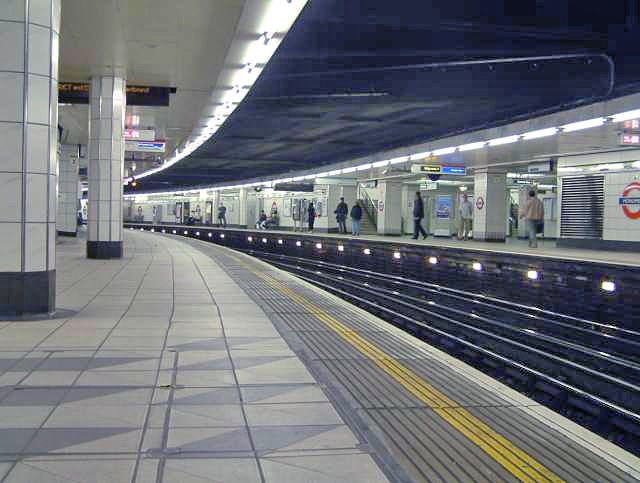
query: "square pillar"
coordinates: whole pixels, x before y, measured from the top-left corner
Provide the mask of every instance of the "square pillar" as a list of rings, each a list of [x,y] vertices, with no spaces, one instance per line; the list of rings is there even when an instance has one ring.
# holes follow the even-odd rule
[[[123,201],[124,140],[123,139],[126,102],[125,92],[126,82],[121,76],[99,76],[91,78],[89,136],[89,158],[88,177],[89,183],[87,257],[100,259],[121,258],[123,254],[123,227],[122,223]]]
[[[504,242],[506,238],[506,221],[507,217],[506,208],[506,199],[507,195],[506,186],[507,177],[505,172],[486,169],[476,169],[475,174],[474,196],[475,204],[473,220],[473,239],[478,240]]]
[[[0,31],[3,41],[0,57],[0,77],[2,81],[3,101],[0,105],[0,198],[0,237],[2,244],[0,255],[0,318],[20,318],[34,314],[52,313],[55,309],[55,267],[58,131],[58,63],[60,16],[60,0],[10,0],[1,0],[0,5]]]
[[[401,235],[402,223],[402,183],[395,181],[379,181],[378,184],[379,193],[377,223],[377,233],[381,235]]]

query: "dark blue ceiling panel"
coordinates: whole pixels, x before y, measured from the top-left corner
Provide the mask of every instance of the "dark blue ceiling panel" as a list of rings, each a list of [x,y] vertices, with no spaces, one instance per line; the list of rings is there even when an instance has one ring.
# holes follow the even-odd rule
[[[398,147],[572,107],[640,89],[639,20],[629,1],[596,2],[567,0],[395,0],[346,1],[342,0],[311,0],[247,98],[218,133],[191,156],[167,170],[143,180],[136,189],[146,190],[236,181],[256,176],[270,176],[333,163]],[[504,59],[561,55],[591,55],[587,57],[508,62]],[[615,64],[617,76],[613,85],[609,63],[603,54],[608,54]]]

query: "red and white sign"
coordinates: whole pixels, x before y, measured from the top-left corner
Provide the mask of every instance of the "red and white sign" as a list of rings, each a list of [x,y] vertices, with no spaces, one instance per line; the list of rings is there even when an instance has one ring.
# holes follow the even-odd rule
[[[632,220],[636,220],[640,219],[640,182],[636,181],[629,184],[623,191],[622,196],[619,201],[625,215]]]
[[[148,141],[155,141],[155,131],[151,129],[139,129],[127,128],[124,132],[124,136],[125,140]]]
[[[476,200],[476,204],[475,202],[476,207],[478,210],[482,210],[484,208],[485,202],[483,198],[484,197],[479,196]]]

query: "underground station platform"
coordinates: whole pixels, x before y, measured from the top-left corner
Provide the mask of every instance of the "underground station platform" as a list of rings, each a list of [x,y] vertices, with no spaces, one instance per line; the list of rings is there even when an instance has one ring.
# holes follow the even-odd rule
[[[571,354],[556,351],[565,332],[587,335],[586,320],[550,311],[533,313],[530,305],[489,297],[494,290],[492,277],[482,282],[486,298],[474,297],[474,310],[464,309],[475,286],[459,283],[455,291],[414,280],[414,291],[402,285],[411,274],[398,265],[393,250],[387,267],[355,257],[357,268],[308,254],[306,265],[294,248],[322,251],[328,242],[303,239],[308,248],[296,246],[294,239],[282,239],[283,253],[258,254],[262,238],[249,241],[245,232],[184,228],[180,234],[131,226],[125,237],[124,259],[103,261],[84,259],[81,240],[65,241],[58,246],[57,314],[50,319],[0,323],[0,480],[4,482],[206,482],[365,482],[640,481],[640,465],[635,444],[637,395],[632,374],[621,366],[601,375],[587,360],[586,347],[574,342]],[[535,321],[538,338],[528,344],[499,324],[506,313]],[[623,272],[609,272],[607,281],[616,282],[616,292],[590,310],[601,315],[628,296]],[[482,258],[469,269],[487,277],[497,268]],[[553,302],[559,310],[569,291],[579,292],[571,281]],[[552,279],[552,265],[544,266],[536,283]],[[376,248],[348,247],[373,260]],[[468,319],[494,322],[493,329],[470,324]],[[254,246],[234,246],[237,232]],[[503,278],[517,276],[502,264]],[[447,268],[442,253],[434,266]],[[620,342],[615,354],[631,349]],[[622,339],[609,327],[608,338]],[[385,273],[390,279],[375,278],[373,273]]]

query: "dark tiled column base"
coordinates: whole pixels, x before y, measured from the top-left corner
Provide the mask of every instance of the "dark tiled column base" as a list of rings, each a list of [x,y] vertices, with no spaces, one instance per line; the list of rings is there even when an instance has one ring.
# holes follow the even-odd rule
[[[37,272],[0,272],[0,318],[18,318],[33,314],[49,314],[55,311],[55,285],[56,279],[55,270]]]
[[[72,232],[66,231],[62,231],[58,230],[57,233],[59,236],[72,237],[77,237],[77,231]]]
[[[123,254],[123,241],[87,241],[87,257],[93,259],[109,259],[122,258]]]

